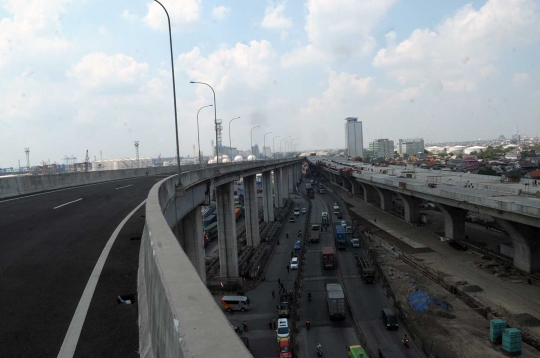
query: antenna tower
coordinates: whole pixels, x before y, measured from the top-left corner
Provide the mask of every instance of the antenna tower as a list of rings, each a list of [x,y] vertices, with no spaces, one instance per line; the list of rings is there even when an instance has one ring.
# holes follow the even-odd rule
[[[29,148],[25,148],[26,157],[27,165],[27,171],[30,172],[30,165],[29,154],[30,150]]]
[[[139,141],[135,141],[134,143],[136,151],[136,155],[137,165],[138,169],[140,167],[139,156]]]

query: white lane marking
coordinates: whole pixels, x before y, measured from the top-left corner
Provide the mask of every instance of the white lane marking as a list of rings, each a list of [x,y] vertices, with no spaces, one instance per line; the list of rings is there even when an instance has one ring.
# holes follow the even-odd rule
[[[138,209],[145,204],[146,199],[125,217],[112,234],[105,246],[91,274],[82,296],[77,307],[65,337],[62,346],[58,355],[58,358],[73,358],[79,338],[91,301],[101,273],[109,253],[118,235],[125,224]]]
[[[72,201],[66,203],[53,208],[54,209],[56,209],[70,204],[76,202],[83,200],[83,198],[79,198],[79,199]]]
[[[128,184],[130,185],[126,185],[121,187],[117,187],[116,190],[128,187],[133,186],[133,184]]]

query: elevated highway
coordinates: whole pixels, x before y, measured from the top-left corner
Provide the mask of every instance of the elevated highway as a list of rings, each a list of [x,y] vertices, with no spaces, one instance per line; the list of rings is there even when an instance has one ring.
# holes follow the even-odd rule
[[[377,203],[382,210],[390,211],[392,204],[392,198],[394,194],[402,199],[404,207],[404,220],[414,224],[419,222],[419,205],[423,199],[436,204],[445,217],[445,236],[450,239],[463,240],[465,235],[465,218],[468,212],[489,215],[510,235],[514,249],[514,265],[521,270],[528,272],[540,271],[540,200],[529,192],[528,186],[501,183],[497,178],[486,176],[443,172],[394,166],[386,167],[375,167],[370,165],[312,157],[308,157],[312,166],[319,162],[319,168],[328,179],[341,185],[354,194],[360,195],[365,201]]]

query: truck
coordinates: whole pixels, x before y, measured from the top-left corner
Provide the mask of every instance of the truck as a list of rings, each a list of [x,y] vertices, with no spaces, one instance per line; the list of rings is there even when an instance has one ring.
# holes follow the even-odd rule
[[[328,212],[322,212],[322,216],[321,214],[322,220],[322,225],[326,227],[330,225],[329,224]]]
[[[310,237],[311,243],[318,243],[320,240],[320,231],[316,230],[311,230],[310,233]]]
[[[338,319],[345,319],[345,298],[343,290],[341,285],[336,283],[330,283],[326,285],[327,297],[327,303],[329,314],[331,320]]]
[[[322,251],[323,261],[323,268],[326,269],[330,269],[334,268],[334,251],[333,247],[323,247]]]
[[[337,248],[340,249],[346,249],[347,247],[347,235],[344,227],[340,224],[339,224],[335,226],[336,238]]]
[[[334,203],[333,209],[333,213],[336,215],[340,214],[340,208],[338,204],[336,203]]]
[[[203,220],[203,228],[207,227],[208,225],[212,224],[217,221],[217,216],[215,215],[211,215],[209,216]]]
[[[375,273],[374,269],[366,258],[359,258],[358,262],[357,262],[359,269],[361,277],[362,277],[363,283],[373,283],[375,278]]]
[[[235,217],[236,221],[241,217],[242,213],[241,209],[237,208],[235,208]]]
[[[276,310],[278,314],[278,317],[283,318],[290,318],[289,303],[285,301],[286,297],[282,297],[283,301],[278,305],[276,306]]]
[[[215,222],[211,224],[210,224],[203,229],[204,234],[206,235],[207,241],[208,243],[216,238],[217,238],[218,232],[218,224],[219,223]]]
[[[306,182],[305,186],[306,190],[312,190],[312,185],[313,184],[309,183]]]

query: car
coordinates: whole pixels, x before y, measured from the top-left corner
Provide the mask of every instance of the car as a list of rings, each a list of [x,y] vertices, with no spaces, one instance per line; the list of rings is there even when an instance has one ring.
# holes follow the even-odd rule
[[[398,325],[397,318],[393,310],[389,308],[383,308],[381,312],[381,316],[383,323],[386,327],[387,330],[394,329],[398,329]]]
[[[300,212],[299,208],[295,208],[294,211],[294,216],[297,217],[300,215]]]
[[[299,260],[298,257],[293,257],[291,260],[290,264],[290,268],[291,270],[294,269],[298,269],[299,264]]]
[[[280,339],[285,339],[290,340],[290,331],[288,326],[288,322],[286,318],[282,318],[278,319],[278,324],[276,332],[277,332],[277,341],[279,344]]]
[[[279,358],[292,358],[292,352],[290,343],[289,339],[285,338],[281,338],[283,339],[279,339],[279,345],[278,343],[279,351]]]
[[[328,217],[328,212],[322,212],[321,216],[324,218],[324,217]]]
[[[306,208],[302,208],[302,212],[301,210],[302,214],[306,214],[307,213],[307,209]]]
[[[351,239],[351,244],[353,248],[359,248],[360,246],[360,244],[359,239]]]
[[[346,227],[347,226],[346,221],[342,220],[341,222],[341,226]]]
[[[289,221],[290,223],[294,223],[295,222],[295,218],[294,217],[290,217]]]
[[[294,245],[294,250],[300,250],[301,246],[301,244],[300,240],[297,240]]]

